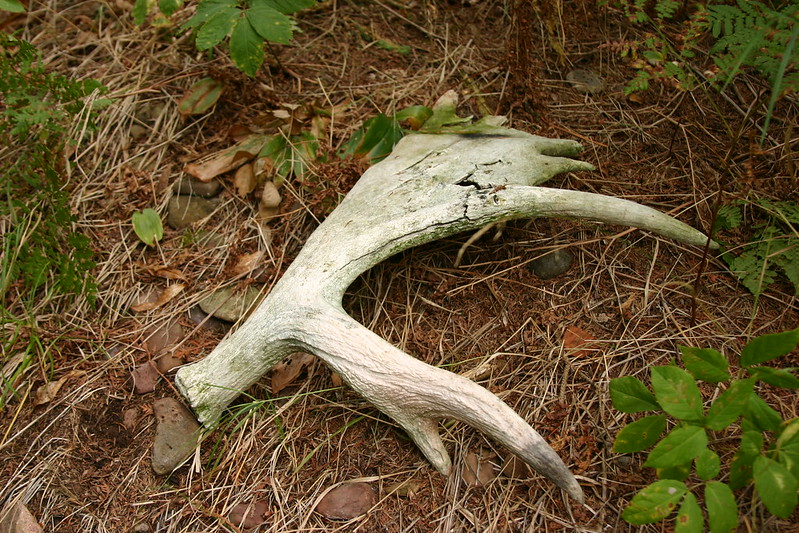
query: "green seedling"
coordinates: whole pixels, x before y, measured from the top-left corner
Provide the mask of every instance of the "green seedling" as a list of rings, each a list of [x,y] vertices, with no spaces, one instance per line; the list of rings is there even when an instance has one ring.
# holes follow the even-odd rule
[[[705,526],[713,533],[734,531],[738,524],[739,508],[751,510],[750,521],[757,521],[756,507],[741,500],[748,495],[762,503],[769,512],[781,518],[788,518],[796,508],[799,474],[799,419],[784,420],[758,393],[759,383],[782,388],[799,389],[799,379],[793,374],[794,368],[776,368],[762,365],[794,350],[799,342],[799,328],[782,333],[770,334],[754,338],[742,349],[739,361],[740,377],[732,377],[727,359],[717,350],[680,346],[684,369],[674,366],[656,366],[651,369],[652,392],[637,378],[627,376],[610,380],[610,396],[615,409],[628,413],[663,411],[632,422],[619,432],[614,443],[614,451],[621,454],[649,451],[643,466],[653,468],[659,479],[637,493],[621,515],[629,523],[638,525],[659,522],[676,513],[675,532],[701,532]],[[698,382],[713,384],[723,389],[709,405],[705,406]],[[723,463],[719,454],[729,442],[729,434],[736,434],[740,444],[728,464]],[[663,437],[669,417],[674,420],[670,431]],[[752,492],[740,490],[754,484]],[[704,513],[699,503],[701,495],[704,502]],[[738,503],[734,491],[740,491]]]

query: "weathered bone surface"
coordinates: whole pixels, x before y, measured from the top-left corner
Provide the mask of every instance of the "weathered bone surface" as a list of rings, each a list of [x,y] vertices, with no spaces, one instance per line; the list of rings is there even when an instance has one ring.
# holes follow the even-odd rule
[[[708,241],[700,232],[664,214],[632,202],[601,195],[535,186],[559,173],[594,169],[590,164],[572,159],[582,148],[575,141],[546,139],[515,130],[484,124],[480,134],[413,134],[402,139],[388,158],[368,169],[344,200],[313,233],[296,259],[256,311],[205,359],[180,369],[175,381],[203,425],[213,425],[227,405],[291,352],[304,351],[317,355],[350,386],[404,428],[435,468],[445,475],[451,472],[451,462],[437,430],[440,419],[457,419],[492,437],[582,503],[583,491],[560,458],[531,426],[500,399],[470,380],[419,361],[388,343],[346,314],[341,304],[345,289],[364,271],[402,250],[503,219],[538,217],[572,217],[641,228],[700,247]]]

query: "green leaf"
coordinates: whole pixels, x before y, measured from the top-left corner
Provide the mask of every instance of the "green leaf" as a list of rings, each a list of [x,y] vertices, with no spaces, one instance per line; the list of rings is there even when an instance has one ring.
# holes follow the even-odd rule
[[[772,408],[763,400],[759,396],[753,392],[750,396],[747,405],[744,410],[743,414],[746,420],[756,428],[761,431],[777,431],[782,423],[782,419],[779,413]]]
[[[201,51],[207,50],[217,45],[230,34],[234,27],[240,19],[242,12],[238,8],[232,7],[228,7],[217,11],[201,26],[197,33],[195,44],[196,48]]]
[[[651,467],[667,468],[684,464],[693,460],[706,448],[708,440],[704,429],[697,426],[683,426],[673,430],[657,444],[649,454],[644,466]]]
[[[656,399],[665,412],[680,420],[695,421],[702,420],[702,405],[701,394],[692,376],[683,370],[674,366],[658,366],[651,369],[652,377],[652,384]]]
[[[396,120],[381,113],[366,121],[363,126],[350,140],[345,147],[343,154],[366,158],[370,163],[375,163],[381,160],[391,153],[395,145],[404,135]]]
[[[418,105],[408,107],[397,112],[394,116],[395,120],[400,123],[407,122],[411,129],[415,130],[419,130],[425,122],[432,116],[433,112],[429,107]]]
[[[289,14],[311,7],[315,5],[315,0],[269,0],[269,4],[278,11],[284,14]]]
[[[797,504],[797,492],[799,485],[796,479],[785,466],[764,456],[759,456],[754,460],[753,473],[756,491],[770,513],[782,518],[789,518]]]
[[[728,389],[725,391],[714,401],[709,410],[705,422],[705,426],[711,430],[719,431],[727,427],[737,420],[739,416],[743,413],[753,392],[754,384],[754,379],[751,378],[732,382]]]
[[[777,369],[769,367],[750,367],[748,370],[755,378],[766,383],[776,386],[789,389],[799,389],[799,378],[792,374],[789,369]]]
[[[738,525],[738,508],[732,491],[728,485],[724,483],[715,481],[711,481],[706,484],[705,489],[705,503],[708,514],[708,522],[710,533],[725,533],[734,532]]]
[[[674,533],[702,533],[704,529],[704,518],[702,512],[693,493],[687,492],[676,517]]]
[[[246,17],[255,31],[265,40],[281,44],[287,44],[291,41],[295,27],[294,22],[287,16],[271,7],[269,0],[252,0],[249,8],[246,12]]]
[[[208,77],[202,79],[190,87],[186,94],[178,101],[178,109],[181,115],[185,116],[199,114],[203,114],[216,104],[224,89],[224,84],[212,78]]]
[[[636,494],[630,503],[623,511],[622,518],[631,524],[639,525],[657,522],[669,516],[686,493],[688,488],[683,482],[671,480],[660,480],[649,485]]]
[[[671,480],[684,481],[690,476],[693,463],[694,462],[690,460],[683,464],[662,468],[656,468],[656,472],[658,479],[667,479]]]
[[[147,208],[140,212],[137,212],[132,215],[132,223],[136,234],[145,245],[152,246],[156,242],[161,240],[163,236],[163,227],[158,213],[152,209]]]
[[[752,466],[756,457],[760,456],[763,445],[763,435],[758,431],[744,431],[741,440],[741,444],[739,449],[735,454],[731,463],[730,470],[730,485],[733,490],[737,490],[747,485],[752,478]]]
[[[612,403],[615,409],[627,413],[635,413],[644,411],[655,410],[660,408],[654,396],[641,381],[631,376],[624,376],[624,377],[612,379],[609,386]]]
[[[799,328],[790,331],[779,333],[763,335],[753,339],[742,349],[740,362],[742,366],[747,367],[768,361],[789,353],[794,350],[799,342]]]
[[[794,418],[784,424],[781,432],[775,443],[776,459],[783,465],[799,480],[799,418]]]
[[[17,0],[0,0],[0,10],[2,10],[14,13],[20,13],[25,12],[25,8],[22,3]]]
[[[244,72],[250,76],[254,76],[262,64],[264,58],[263,39],[252,27],[246,17],[238,20],[231,34],[230,41],[230,49],[231,57],[236,65]]]
[[[217,13],[221,11],[237,8],[237,0],[201,0],[197,8],[196,14],[181,26],[182,30],[193,28],[197,28],[206,22]]]
[[[613,451],[617,453],[631,453],[644,450],[656,442],[665,429],[666,423],[666,414],[648,416],[629,424],[618,433],[614,442]]]
[[[151,0],[136,0],[134,4],[133,11],[134,21],[136,25],[142,25],[145,21],[150,8]]]
[[[716,453],[708,448],[704,448],[695,459],[696,469],[697,475],[703,480],[707,481],[716,477],[720,471],[720,458]]]
[[[683,358],[683,362],[686,368],[697,380],[701,380],[712,383],[716,383],[730,379],[730,375],[728,371],[729,364],[725,357],[719,352],[713,349],[705,349],[683,346],[679,346]]]
[[[182,0],[159,0],[159,9],[165,16],[169,17],[179,10],[182,5]]]

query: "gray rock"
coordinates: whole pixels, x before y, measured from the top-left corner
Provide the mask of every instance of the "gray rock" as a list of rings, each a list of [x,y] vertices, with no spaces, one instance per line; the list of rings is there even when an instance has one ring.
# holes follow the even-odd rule
[[[602,92],[605,87],[605,81],[599,76],[590,70],[584,69],[576,69],[571,71],[567,74],[566,79],[572,86],[575,90],[590,94],[594,94]]]
[[[153,392],[160,376],[155,366],[150,360],[137,367],[132,373],[132,377],[134,386],[134,392],[137,394],[145,394]]]
[[[237,291],[232,287],[226,287],[215,291],[200,301],[199,306],[206,313],[214,316],[219,319],[231,322],[235,322],[242,318],[247,312],[255,308],[255,302],[261,298],[260,290],[254,286],[250,286],[244,291]]]
[[[189,319],[195,324],[200,325],[204,328],[216,333],[225,333],[230,329],[231,325],[227,322],[218,319],[205,313],[199,306],[194,306],[189,311]]]
[[[528,265],[529,270],[540,279],[547,280],[558,276],[568,271],[573,261],[573,255],[564,249],[559,249],[551,251],[545,255],[534,260]]]
[[[191,176],[185,175],[173,184],[173,191],[179,195],[188,195],[199,196],[205,198],[215,197],[219,192],[221,188],[221,183],[215,179],[205,182],[199,180]]]
[[[170,473],[192,455],[198,444],[201,433],[200,427],[193,414],[174,398],[165,398],[153,402],[153,410],[157,423],[156,432],[152,452],[152,464],[154,472],[161,475]]]
[[[182,229],[212,214],[215,208],[215,204],[207,199],[193,196],[175,195],[169,200],[167,218],[167,224],[174,229]]]
[[[43,530],[35,518],[23,503],[17,501],[7,503],[5,507],[0,511],[0,531],[7,533],[41,533]]]

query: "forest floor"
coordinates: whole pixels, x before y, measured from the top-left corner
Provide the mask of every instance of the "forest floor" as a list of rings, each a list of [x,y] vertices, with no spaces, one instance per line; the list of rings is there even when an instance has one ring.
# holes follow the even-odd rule
[[[265,502],[262,531],[462,532],[633,531],[619,516],[636,491],[656,479],[640,454],[621,456],[611,450],[616,433],[634,418],[612,409],[607,388],[610,378],[631,374],[648,383],[648,368],[678,359],[680,345],[716,348],[732,358],[752,336],[796,328],[799,308],[790,283],[777,282],[756,302],[718,257],[636,230],[549,218],[511,222],[494,241],[492,232],[470,246],[457,267],[454,260],[470,233],[400,253],[364,274],[347,292],[344,308],[358,320],[414,357],[461,374],[488,363],[477,379],[531,423],[563,458],[586,492],[585,506],[569,501],[547,480],[529,473],[496,475],[481,486],[467,485],[460,474],[470,452],[501,468],[507,452],[462,423],[444,424],[442,435],[456,467],[449,479],[437,473],[396,425],[351,390],[337,385],[322,362],[310,364],[273,401],[269,379],[260,381],[237,406],[262,405],[226,422],[205,438],[197,455],[167,477],[154,474],[150,462],[156,424],[151,405],[158,398],[179,397],[170,371],[151,394],[135,394],[131,373],[155,355],[151,338],[164,324],[177,320],[183,333],[170,351],[187,363],[206,356],[228,331],[197,326],[189,314],[200,299],[223,286],[268,288],[295,258],[306,238],[359,177],[364,164],[336,155],[365,119],[414,105],[431,105],[449,89],[459,93],[461,115],[506,115],[511,127],[539,135],[579,140],[596,171],[556,176],[548,186],[595,192],[630,199],[668,213],[706,232],[716,201],[753,194],[796,202],[795,106],[781,102],[764,149],[756,146],[762,113],[746,114],[754,100],[761,106],[768,87],[753,77],[741,77],[727,99],[711,91],[685,91],[664,82],[629,98],[623,93],[637,66],[619,50],[641,45],[645,30],[630,24],[622,12],[591,0],[539,3],[553,11],[537,16],[511,15],[500,1],[327,1],[297,17],[302,31],[290,45],[268,47],[267,62],[253,79],[237,70],[225,54],[198,54],[190,37],[167,27],[134,26],[130,1],[53,0],[6,24],[38,47],[54,72],[102,81],[115,103],[98,116],[98,129],[70,154],[70,184],[78,229],[91,238],[97,261],[98,298],[94,308],[82,300],[55,316],[41,316],[42,336],[51,358],[21,375],[18,390],[29,392],[0,410],[0,504],[21,500],[48,532],[167,532],[240,531],[230,514],[237,505]],[[131,214],[149,207],[163,213],[186,164],[231,145],[237,131],[274,131],[271,111],[296,104],[332,115],[309,175],[284,185],[279,217],[264,225],[254,195],[239,197],[228,174],[214,214],[185,231],[168,228],[158,247],[144,247],[132,229]],[[368,513],[348,521],[334,521],[313,511],[324,491],[350,479],[369,482],[377,497]],[[211,113],[186,119],[176,104],[193,83],[208,75],[222,82],[226,90]],[[528,263],[552,249],[566,249],[575,257],[570,271],[547,281],[532,275]],[[574,89],[565,77],[573,68],[589,69],[605,79],[605,90],[590,95]],[[793,520],[777,520],[758,507],[741,531],[796,531]],[[183,291],[156,309],[134,312],[130,306],[180,281]],[[785,419],[799,416],[795,392],[764,391]],[[260,251],[264,265],[240,276],[235,265]],[[61,382],[53,397],[34,402],[34,390],[48,382]],[[222,236],[211,245],[190,237],[202,229]],[[745,228],[723,235],[731,245],[747,243]],[[177,25],[191,17],[192,6],[174,15]],[[671,525],[656,524],[642,531],[668,531]],[[586,344],[572,341],[574,332],[591,340]],[[408,49],[378,46],[383,39]],[[799,366],[795,353],[783,365]]]

